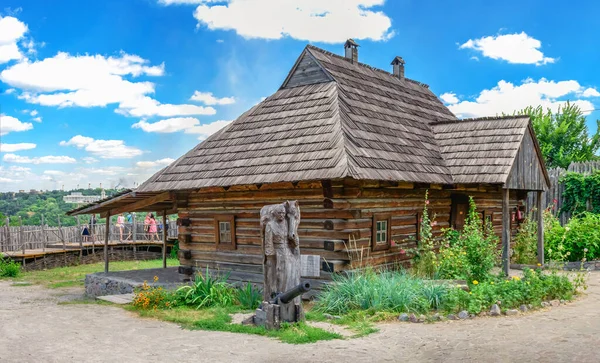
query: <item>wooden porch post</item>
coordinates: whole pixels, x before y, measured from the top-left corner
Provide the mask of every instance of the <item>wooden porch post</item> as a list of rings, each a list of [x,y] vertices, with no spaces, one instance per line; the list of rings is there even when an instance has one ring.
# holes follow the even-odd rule
[[[509,195],[509,189],[502,189],[502,230],[502,268],[505,275],[508,276],[510,267],[510,258],[509,254],[510,248],[510,218]]]
[[[538,221],[538,232],[537,251],[537,255],[538,263],[542,265],[544,264],[544,229],[543,216],[542,203],[542,199],[543,191],[537,191],[537,198],[536,202]]]
[[[167,253],[166,255],[167,247],[167,236],[166,225],[167,221],[166,216],[166,210],[163,210],[162,220],[163,228],[162,227],[163,233],[163,245],[162,250],[163,268],[167,268]]]
[[[104,272],[108,274],[109,268],[109,261],[108,248],[109,238],[110,218],[110,210],[107,214],[105,226],[106,227],[105,232],[104,256],[105,266]]]

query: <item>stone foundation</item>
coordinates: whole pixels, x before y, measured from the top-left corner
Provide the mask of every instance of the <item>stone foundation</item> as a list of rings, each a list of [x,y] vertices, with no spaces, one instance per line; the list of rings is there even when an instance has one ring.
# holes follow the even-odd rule
[[[162,287],[168,290],[176,289],[184,284],[183,280],[183,276],[179,274],[176,267],[170,267],[165,269],[161,268],[140,270],[122,271],[88,274],[85,279],[85,289],[87,297],[94,297],[132,293],[137,288],[141,287],[146,280],[153,287]],[[158,282],[154,283],[154,277],[158,277]]]

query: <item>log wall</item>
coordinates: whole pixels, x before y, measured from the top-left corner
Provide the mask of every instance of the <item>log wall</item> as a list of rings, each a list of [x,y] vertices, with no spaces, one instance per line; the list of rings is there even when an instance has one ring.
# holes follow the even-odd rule
[[[434,236],[441,236],[442,229],[450,227],[451,207],[451,194],[462,193],[473,197],[481,213],[492,218],[495,231],[501,237],[502,217],[501,190],[496,186],[448,189],[433,185],[415,185],[411,183],[370,182],[351,180],[338,181],[285,183],[232,187],[227,190],[220,188],[212,188],[188,194],[186,202],[179,203],[178,210],[181,224],[178,228],[181,264],[199,270],[209,269],[232,272],[231,279],[258,282],[262,281],[262,250],[260,234],[259,212],[264,205],[280,203],[286,200],[298,200],[301,208],[301,221],[299,231],[301,254],[321,256],[322,265],[321,278],[330,279],[330,273],[366,264],[377,265],[408,262],[407,249],[416,246],[419,216],[423,209],[425,190],[429,190],[429,212],[435,215]],[[383,251],[372,251],[371,245],[373,216],[380,213],[391,216],[391,237],[397,245]],[[235,215],[235,236],[237,246],[235,250],[218,250],[216,242],[215,216]],[[517,207],[517,193],[511,193],[511,207]]]

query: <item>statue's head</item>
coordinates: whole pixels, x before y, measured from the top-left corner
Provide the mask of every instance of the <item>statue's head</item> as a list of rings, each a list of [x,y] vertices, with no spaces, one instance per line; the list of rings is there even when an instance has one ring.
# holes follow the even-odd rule
[[[298,243],[299,239],[297,232],[298,226],[300,222],[300,209],[299,205],[297,201],[286,201],[284,204],[288,221],[288,239],[296,244]]]
[[[284,220],[286,215],[286,210],[284,206],[282,205],[277,205],[272,211],[273,218],[280,222]]]

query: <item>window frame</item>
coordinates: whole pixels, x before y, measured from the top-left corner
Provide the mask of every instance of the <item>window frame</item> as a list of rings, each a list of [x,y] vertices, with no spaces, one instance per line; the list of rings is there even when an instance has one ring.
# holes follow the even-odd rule
[[[391,245],[391,240],[392,236],[391,229],[391,214],[374,214],[372,222],[372,238],[371,236],[372,244],[372,251],[381,251],[390,249]],[[380,233],[384,231],[378,231],[378,222],[384,222],[387,224],[385,230],[386,235],[386,239],[385,243],[377,243],[378,232]]]
[[[214,230],[215,232],[215,238],[216,246],[217,250],[234,250],[237,248],[235,230],[235,216],[231,215],[226,215],[222,216],[214,216],[215,224]],[[221,235],[220,224],[226,222],[230,224],[231,242],[223,243],[221,241]]]

